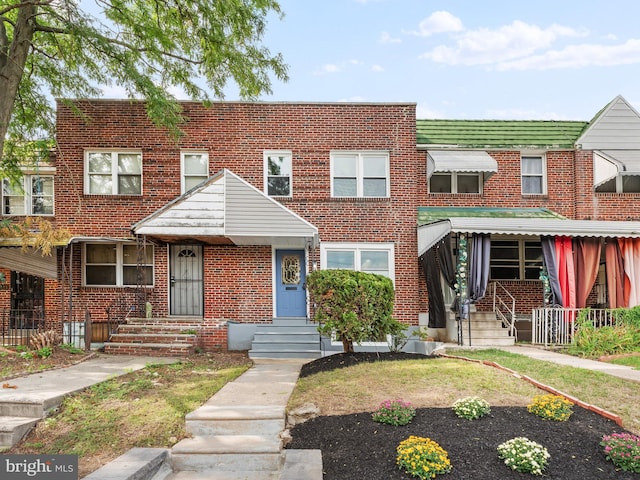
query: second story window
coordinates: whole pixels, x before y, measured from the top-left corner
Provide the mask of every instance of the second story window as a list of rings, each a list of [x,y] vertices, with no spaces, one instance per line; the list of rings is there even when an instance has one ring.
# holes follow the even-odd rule
[[[100,152],[90,151],[86,153],[85,172],[85,193],[100,195],[142,195],[142,154],[134,152]]]
[[[640,193],[640,175],[627,175],[625,176],[619,175],[597,186],[595,191],[601,193]]]
[[[544,156],[537,155],[523,156],[521,158],[521,171],[522,193],[524,195],[543,195],[547,193],[546,188],[546,164]]]
[[[434,173],[429,180],[429,193],[482,193],[482,176],[478,174],[466,173]]]
[[[54,211],[54,177],[48,175],[44,176],[38,175],[24,175],[19,183],[13,182],[8,179],[3,179],[2,192],[2,213],[5,215],[53,215]]]
[[[288,151],[264,151],[265,186],[266,192],[268,196],[277,196],[288,197],[292,196],[292,154]]]
[[[389,166],[389,157],[387,152],[331,152],[331,163],[332,197],[388,197],[390,193]]]
[[[181,182],[181,192],[184,193],[206,180],[209,176],[208,172],[209,170],[208,153],[190,152],[181,152],[181,169],[182,173]]]

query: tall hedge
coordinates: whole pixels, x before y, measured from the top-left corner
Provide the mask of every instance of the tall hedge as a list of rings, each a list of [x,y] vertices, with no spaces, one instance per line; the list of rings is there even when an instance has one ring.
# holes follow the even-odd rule
[[[392,281],[387,277],[376,274],[340,269],[329,269],[311,272],[307,278],[307,286],[311,301],[315,309],[313,320],[319,324],[318,331],[322,334],[328,336],[335,334],[341,339],[345,352],[353,352],[353,344],[393,334],[397,334],[407,327],[392,318],[394,299],[394,289]]]

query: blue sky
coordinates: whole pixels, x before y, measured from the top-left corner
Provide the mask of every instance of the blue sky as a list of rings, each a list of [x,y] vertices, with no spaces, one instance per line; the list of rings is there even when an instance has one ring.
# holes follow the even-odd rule
[[[588,120],[619,94],[640,111],[640,0],[535,0],[326,0],[315,2],[307,0],[279,0],[286,18],[270,20],[264,43],[273,52],[281,52],[289,68],[289,83],[274,81],[273,94],[260,99],[268,101],[313,101],[416,102],[418,118]],[[227,100],[236,99],[231,88]]]

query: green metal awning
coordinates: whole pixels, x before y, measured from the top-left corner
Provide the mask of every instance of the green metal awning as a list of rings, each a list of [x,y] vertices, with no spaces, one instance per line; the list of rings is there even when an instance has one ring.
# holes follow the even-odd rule
[[[505,218],[536,219],[544,218],[551,219],[567,219],[563,216],[546,208],[512,208],[490,207],[418,207],[418,225],[422,225],[439,220],[448,219],[454,217],[489,218]]]

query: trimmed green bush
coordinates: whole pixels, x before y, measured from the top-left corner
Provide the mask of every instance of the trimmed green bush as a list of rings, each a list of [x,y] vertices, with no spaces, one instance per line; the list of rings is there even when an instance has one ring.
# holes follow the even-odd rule
[[[345,352],[354,352],[354,343],[372,340],[386,341],[386,335],[398,335],[406,329],[405,325],[392,318],[395,292],[392,281],[387,277],[381,275],[356,271],[337,269],[312,271],[307,278],[307,286],[311,301],[315,309],[313,320],[319,324],[318,330],[322,335],[330,336],[334,334],[342,341]]]

